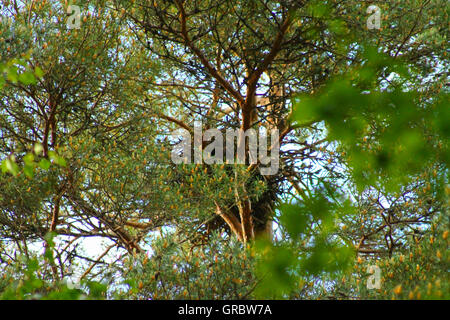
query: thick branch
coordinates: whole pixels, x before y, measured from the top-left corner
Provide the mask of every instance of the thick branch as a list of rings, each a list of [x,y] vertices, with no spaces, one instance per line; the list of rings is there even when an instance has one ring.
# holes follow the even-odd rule
[[[225,221],[232,231],[237,237],[239,241],[243,241],[242,228],[241,224],[238,220],[234,215],[223,212],[219,205],[218,205],[216,201],[214,201],[214,202],[216,206],[216,213],[221,216],[224,221]]]

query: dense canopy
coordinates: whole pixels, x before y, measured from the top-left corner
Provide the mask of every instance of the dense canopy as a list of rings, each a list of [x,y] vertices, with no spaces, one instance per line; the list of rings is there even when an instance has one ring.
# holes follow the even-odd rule
[[[77,299],[81,298],[136,299],[449,299],[449,195],[450,127],[448,49],[448,2],[443,0],[397,0],[378,2],[330,0],[279,1],[261,0],[127,0],[63,1],[1,0],[0,11],[0,299]],[[225,143],[228,133],[253,132],[258,134],[258,158],[253,162],[251,137]],[[185,137],[192,137],[185,161],[175,162]],[[212,136],[196,139],[196,126]],[[239,162],[234,147],[241,147],[246,160]]]

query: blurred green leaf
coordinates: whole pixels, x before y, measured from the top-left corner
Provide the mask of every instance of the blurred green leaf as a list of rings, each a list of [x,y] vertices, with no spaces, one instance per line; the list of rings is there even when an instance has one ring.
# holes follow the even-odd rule
[[[36,82],[36,80],[32,72],[27,71],[22,73],[18,75],[18,80],[25,85],[35,84]]]
[[[48,170],[50,168],[51,162],[48,160],[44,158],[42,159],[41,159],[39,163],[39,167],[45,170]]]

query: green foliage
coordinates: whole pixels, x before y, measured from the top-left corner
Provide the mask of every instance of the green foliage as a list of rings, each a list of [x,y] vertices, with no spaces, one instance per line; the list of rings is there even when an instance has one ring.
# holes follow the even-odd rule
[[[405,91],[401,86],[393,85],[381,89],[373,86],[381,69],[386,75],[394,72],[401,78],[403,83],[408,82],[412,75],[405,74],[406,66],[379,52],[375,48],[370,47],[362,54],[364,65],[336,78],[331,80],[315,96],[301,95],[295,98],[293,120],[299,124],[322,121],[326,122],[329,140],[341,142],[341,150],[347,158],[347,163],[352,169],[353,177],[357,186],[361,190],[370,185],[382,184],[390,191],[395,191],[401,186],[407,184],[412,176],[420,172],[425,164],[429,164],[438,159],[444,160],[448,158],[446,129],[435,120],[437,115],[445,117],[443,103],[448,101],[448,94],[443,92],[426,103],[417,90],[410,89]]]
[[[313,278],[322,277],[332,278],[346,272],[354,257],[354,249],[343,239],[339,239],[336,235],[340,215],[352,215],[352,208],[350,203],[339,196],[337,192],[328,186],[318,189],[311,198],[306,199],[298,204],[284,204],[278,208],[281,212],[280,221],[281,226],[288,235],[285,240],[274,243],[262,240],[257,243],[255,248],[258,256],[257,273],[262,279],[261,285],[257,287],[257,296],[263,298],[269,297],[278,298],[287,298],[295,296],[296,291]]]
[[[448,217],[449,121],[447,28],[448,12],[445,1],[394,0],[377,3],[381,10],[381,29],[367,30],[367,2],[325,1],[181,1],[177,4],[161,0],[76,1],[82,10],[80,30],[67,27],[67,1],[19,1],[4,1],[0,14],[11,18],[0,20],[0,192],[0,299],[268,299],[449,299]],[[170,157],[176,138],[170,135],[179,127],[190,127],[195,120],[222,131],[242,127],[244,102],[262,98],[254,105],[259,120],[252,124],[255,129],[278,128],[286,133],[281,141],[279,173],[263,177],[257,169],[247,165],[173,164]],[[266,234],[244,244],[237,240],[236,231],[223,217],[236,220],[238,232],[247,209],[255,226],[274,221],[274,238],[270,242]],[[367,289],[368,267],[375,265],[381,268],[382,285],[380,290]],[[248,96],[251,83],[260,70],[255,97]],[[66,283],[65,279],[80,277],[80,290]],[[87,250],[94,243],[98,250]]]
[[[191,247],[189,242],[179,242],[179,238],[171,232],[156,239],[152,244],[152,250],[151,254],[133,258],[126,262],[125,266],[129,270],[126,274],[126,284],[129,290],[118,293],[119,297],[124,297],[136,299],[248,299],[253,297],[253,291],[258,281],[252,273],[255,258],[237,241],[224,239],[218,234],[214,234],[206,244]]]
[[[412,299],[416,300],[425,299],[441,299],[448,300],[450,296],[449,277],[448,273],[450,262],[448,253],[449,245],[448,233],[449,215],[445,213],[437,218],[429,229],[425,229],[413,236],[408,237],[407,243],[395,254],[391,257],[383,257],[377,260],[367,259],[358,259],[355,264],[353,270],[338,283],[336,291],[345,292],[351,292],[356,289],[357,295],[363,299]],[[380,269],[381,283],[379,289],[369,289],[366,284],[371,274],[367,271],[370,265],[377,265]]]
[[[6,173],[8,172],[15,176],[19,175],[22,171],[27,178],[33,178],[36,167],[47,171],[50,167],[52,162],[62,167],[66,167],[67,164],[65,159],[59,155],[54,151],[49,151],[49,159],[44,157],[40,156],[42,152],[42,146],[38,143],[34,145],[33,151],[29,152],[24,155],[22,159],[23,165],[22,170],[16,162],[16,158],[15,155],[11,155],[5,159],[1,162],[2,173]]]
[[[39,67],[32,68],[27,62],[31,56],[29,52],[23,56],[25,57],[19,59],[15,58],[10,60],[5,63],[0,63],[0,74],[2,75],[0,78],[0,91],[6,82],[4,76],[5,76],[7,80],[14,84],[20,83],[26,86],[36,84],[38,79],[43,77],[43,70]],[[22,171],[27,177],[32,178],[34,174],[34,169],[38,166],[46,171],[50,166],[49,160],[42,158],[39,162],[35,162],[35,156],[39,156],[43,150],[41,143],[36,143],[33,148],[33,151],[25,154],[22,159],[24,164]],[[16,162],[16,158],[13,154],[1,161],[2,172],[4,173],[8,172],[16,176],[20,173],[20,168]],[[66,166],[65,160],[52,150],[49,154],[51,159],[57,164],[62,166]]]
[[[46,275],[46,270],[51,270],[54,265],[53,248],[54,250],[54,234],[46,234],[46,246],[44,256],[20,256],[17,262],[11,263],[7,266],[0,278],[0,300],[70,300],[103,299],[106,294],[106,286],[100,283],[91,281],[79,283],[81,288],[86,288],[85,291],[77,288],[73,288],[73,285],[68,285],[66,281],[55,281]]]
[[[43,72],[41,68],[37,67],[34,68],[26,61],[30,59],[30,53],[28,53],[23,55],[23,58],[14,58],[9,60],[5,62],[0,62],[0,91],[5,84],[7,80],[15,84],[20,83],[24,85],[29,85],[36,84],[38,78],[40,78],[43,76]]]

